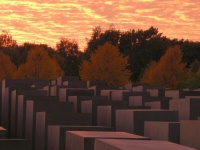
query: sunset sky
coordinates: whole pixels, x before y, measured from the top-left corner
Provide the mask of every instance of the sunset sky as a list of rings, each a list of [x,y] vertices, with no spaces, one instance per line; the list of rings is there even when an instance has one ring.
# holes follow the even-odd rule
[[[122,31],[126,31],[132,29],[147,29],[152,26],[157,28],[166,36],[170,38],[187,39],[194,41],[200,41],[200,0],[0,0],[0,30],[5,30],[9,32],[17,42],[19,44],[26,42],[47,44],[53,48],[62,36],[71,39],[75,39],[78,43],[81,51],[86,45],[86,38],[90,38],[92,30],[95,26],[100,26],[107,30],[111,24],[115,26],[115,28]]]

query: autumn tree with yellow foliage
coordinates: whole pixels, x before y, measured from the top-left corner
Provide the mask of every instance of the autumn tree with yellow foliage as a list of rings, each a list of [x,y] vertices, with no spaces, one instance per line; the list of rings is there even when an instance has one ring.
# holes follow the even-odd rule
[[[11,78],[13,77],[13,73],[16,71],[16,67],[12,61],[11,61],[9,56],[8,56],[2,52],[0,50],[0,80]]]
[[[64,75],[64,73],[63,71],[55,60],[49,56],[47,51],[41,46],[37,46],[33,48],[28,52],[27,61],[25,64],[20,65],[15,75],[16,78],[29,78],[46,79],[51,80],[55,79],[60,76]]]
[[[90,55],[90,60],[88,61],[83,61],[81,65],[80,64],[80,69],[79,71],[81,79],[87,81],[102,81],[109,85],[116,86],[121,86],[131,82],[130,81],[129,79],[131,74],[129,70],[126,68],[128,65],[127,57],[123,56],[118,50],[118,48],[108,43],[106,43],[102,46],[98,47],[98,48],[94,53]]]
[[[161,58],[158,62],[151,62],[147,68],[144,72],[144,73],[140,80],[141,83],[147,83],[153,85],[160,85],[164,86],[168,88],[178,88],[179,84],[184,81],[187,80],[190,75],[190,70],[186,68],[186,64],[182,62],[182,55],[183,55],[181,51],[180,46],[176,45],[177,46],[171,47],[166,51],[166,52]]]

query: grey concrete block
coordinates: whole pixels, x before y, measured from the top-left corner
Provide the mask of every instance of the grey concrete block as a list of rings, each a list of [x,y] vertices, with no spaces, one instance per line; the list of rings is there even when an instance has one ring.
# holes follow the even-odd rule
[[[60,76],[62,77],[58,77],[56,81],[57,85],[61,86],[65,86],[71,88],[87,88],[87,83],[88,82],[79,80],[79,77],[77,76]]]
[[[87,88],[88,88],[101,85],[103,86],[107,85],[103,82],[101,81],[87,81]]]
[[[151,121],[145,121],[144,128],[144,136],[151,138],[151,140],[159,140],[168,141],[179,144],[180,142],[180,123],[178,122],[167,122]]]
[[[95,85],[88,88],[89,89],[93,89],[95,94],[95,96],[106,96],[104,95],[100,94],[103,93],[100,91],[105,90],[119,90],[119,88],[117,87],[109,86],[105,84],[97,84],[99,85]],[[108,99],[110,99],[109,96]]]
[[[199,97],[200,95],[200,91],[194,91],[196,90],[191,91],[179,90],[165,90],[165,97],[171,97],[171,99],[181,99],[187,97]]]
[[[47,135],[48,125],[66,125],[85,126],[91,126],[92,122],[91,115],[89,114],[80,114],[64,112],[58,111],[60,112],[45,113],[47,112],[37,112],[36,115],[36,123],[35,142],[35,150],[47,150]]]
[[[26,103],[27,99],[31,97],[32,99],[35,95],[36,97],[41,96],[46,96],[46,92],[44,91],[29,91],[29,92],[23,95],[18,95],[17,101],[16,106],[17,104],[17,107],[16,114],[17,112],[16,119],[17,117],[16,122],[16,137],[19,138],[24,138],[25,136],[25,119]],[[15,123],[14,121],[13,125]]]
[[[36,113],[41,111],[52,112],[60,112],[58,111],[65,112],[73,112],[73,107],[72,103],[58,102],[58,101],[57,97],[53,97],[49,96],[51,97],[40,97],[39,99],[27,100],[26,103],[25,121],[25,137],[26,139],[30,139],[32,142],[32,146],[34,150],[35,144],[35,139],[36,121]]]
[[[170,100],[170,105],[169,109],[172,110],[177,110],[179,113],[179,119],[182,120],[197,120],[197,119],[200,115],[200,98],[196,99],[198,98],[184,98],[186,99],[182,99]]]
[[[32,150],[31,146],[31,142],[30,140],[20,139],[0,139],[0,150]]]
[[[131,106],[145,106],[145,102],[152,102],[159,101],[161,102],[161,106],[164,108],[169,109],[169,103],[168,105],[169,98],[161,97],[156,97],[150,96],[150,93],[146,91],[133,91],[129,92],[123,92],[122,94],[122,98],[124,101],[128,101],[130,107]]]
[[[58,85],[50,85],[49,88],[49,96],[57,96],[58,98],[59,94],[59,89],[62,88],[67,88],[67,86],[63,86],[62,84],[62,86]]]
[[[122,109],[122,108],[126,109],[127,108],[128,110],[128,105],[126,101],[110,101],[110,103],[108,106],[107,104],[105,105],[97,106],[97,125],[100,126],[107,126],[116,128],[115,127],[115,110],[118,109]]]
[[[178,113],[177,111],[165,110],[150,110],[146,109],[137,110],[131,109],[133,110],[116,110],[116,130],[118,131],[122,131],[136,134],[140,135],[144,135],[144,122],[147,121],[160,121],[177,122],[178,120]]]
[[[0,126],[0,139],[6,139],[7,137],[7,130],[4,128]]]
[[[124,132],[106,132],[100,131],[102,132],[92,131],[68,131],[66,134],[66,150],[94,150],[95,139],[130,139],[139,140],[137,139],[144,140],[148,140],[149,138],[128,133]]]
[[[127,102],[125,101],[110,101],[110,104],[109,105],[105,105],[99,106],[97,108],[97,125],[102,126],[116,127],[116,110],[125,109],[147,109],[150,107],[136,106],[128,106]]]
[[[143,105],[148,106],[152,109],[169,109],[169,106],[170,100],[161,100],[159,101],[155,101],[145,102],[145,104]]]
[[[46,79],[44,83],[43,80],[29,79],[7,79],[2,81],[2,105],[1,122],[2,126],[8,129],[8,137],[10,134],[10,130],[11,112],[11,93],[12,91],[17,89],[20,90],[25,90],[33,88],[32,86],[34,85],[34,89],[38,88],[39,87],[45,85],[43,84],[47,84]]]
[[[63,82],[68,81],[73,81],[71,82],[78,81],[79,81],[79,77],[77,76],[61,76],[57,78],[56,81],[57,85],[62,86],[63,84]]]
[[[58,95],[59,97],[59,101],[63,102],[67,102],[68,100],[67,101],[68,96],[94,96],[94,91],[93,89],[79,88],[59,88],[59,95]]]
[[[48,143],[47,149],[50,150],[65,150],[66,133],[66,131],[111,131],[114,129],[112,128],[100,126],[67,126],[53,125],[49,125],[48,128],[48,140],[47,145]]]
[[[113,102],[107,100],[107,97],[104,98],[106,99],[99,99],[83,100],[81,102],[81,113],[91,113],[92,117],[92,125],[97,125],[97,117],[98,119],[97,114],[98,106],[102,106],[109,105]]]
[[[107,97],[103,96],[68,96],[67,99],[68,102],[72,102],[74,106],[74,112],[82,113],[80,112],[82,112],[81,109],[81,105],[82,101],[87,100],[93,100],[102,101],[107,100]]]
[[[123,95],[123,93],[128,93],[126,92],[130,93],[130,91],[128,90],[117,90],[115,91],[110,91],[110,100],[115,101],[120,101],[124,100]]]
[[[145,140],[136,140],[118,139],[95,139],[95,143],[94,150],[176,150],[174,149],[179,150],[177,149],[184,150],[195,150],[192,148],[188,147],[173,143],[167,141],[163,141]]]
[[[199,140],[200,134],[200,120],[181,120],[180,123],[180,144],[183,145],[191,147],[198,149],[200,149],[200,144]]]
[[[25,97],[28,96],[42,96],[47,94],[46,91],[39,91],[35,89],[31,88],[29,89],[24,90],[16,89],[18,90],[13,90],[11,93],[11,110],[10,114],[11,113],[10,127],[9,131],[10,129],[10,137],[12,138],[16,138],[17,130],[17,125],[18,109],[18,95],[21,98],[25,96]],[[19,111],[20,113],[20,110]]]
[[[164,94],[165,89],[166,88],[162,86],[158,86],[146,85],[139,85],[137,86],[133,86],[132,91],[137,92],[147,92],[151,95],[149,96],[156,97],[164,97],[165,92]]]

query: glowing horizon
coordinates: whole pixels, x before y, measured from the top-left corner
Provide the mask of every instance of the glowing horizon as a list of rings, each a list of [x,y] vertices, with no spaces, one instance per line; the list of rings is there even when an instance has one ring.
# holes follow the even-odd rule
[[[131,29],[147,29],[152,26],[158,29],[163,35],[172,39],[174,38],[181,39],[187,39],[191,41],[200,41],[200,0],[194,0],[135,0],[133,3],[132,0],[124,0],[120,1],[114,0],[92,0],[90,1],[82,0],[18,0],[0,0],[0,7],[1,8],[0,15],[0,29],[8,31],[19,44],[21,44],[25,42],[46,44],[52,47],[55,47],[60,38],[65,37],[69,39],[75,39],[78,43],[81,51],[86,47],[86,38],[90,38],[92,30],[95,26],[100,26],[106,29],[112,24],[118,29],[122,31],[127,31]]]

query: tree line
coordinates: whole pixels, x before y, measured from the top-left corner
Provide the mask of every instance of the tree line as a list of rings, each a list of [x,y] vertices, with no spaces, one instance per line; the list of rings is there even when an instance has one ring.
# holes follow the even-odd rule
[[[136,30],[121,31],[117,29],[112,26],[105,30],[99,26],[93,28],[93,30],[90,38],[86,39],[87,45],[84,51],[80,51],[78,44],[75,40],[71,40],[67,38],[61,38],[58,42],[55,49],[45,44],[22,43],[22,45],[18,45],[16,41],[12,37],[9,33],[3,31],[0,36],[0,51],[7,55],[18,70],[27,63],[30,57],[28,57],[29,51],[36,51],[36,49],[43,49],[48,55],[48,57],[55,61],[58,65],[57,70],[59,66],[62,71],[60,71],[59,75],[72,75],[81,76],[81,67],[83,67],[83,63],[91,62],[94,54],[99,55],[95,52],[103,47],[105,49],[109,48],[112,49],[113,53],[110,57],[115,55],[113,49],[117,49],[120,55],[121,55],[127,59],[127,63],[125,68],[130,72],[127,77],[130,82],[138,83],[159,84],[163,84],[154,82],[150,82],[144,79],[144,74],[146,74],[146,78],[151,76],[157,73],[148,73],[147,69],[148,70],[154,70],[158,71],[160,69],[152,69],[152,66],[159,66],[158,63],[162,63],[161,58],[166,54],[169,49],[174,49],[171,53],[172,57],[177,49],[182,53],[179,55],[181,62],[178,62],[185,65],[179,68],[180,70],[189,69],[187,79],[183,79],[182,81],[176,81],[176,86],[167,84],[166,86],[177,88],[183,88],[187,87],[194,88],[200,87],[200,82],[199,84],[200,78],[198,74],[200,63],[200,42],[196,42],[182,39],[181,40],[175,39],[170,39],[165,36],[159,32],[157,28],[151,27],[149,29],[145,30],[140,29]],[[167,65],[172,65],[171,62],[163,63],[163,64]],[[103,57],[99,59],[98,63],[102,63]],[[14,77],[19,77],[22,72]],[[114,60],[120,62],[120,59],[116,59]],[[167,75],[169,70],[165,69]],[[0,66],[2,66],[1,61],[0,59]],[[50,78],[55,78],[55,75]],[[121,71],[124,71],[123,67]],[[127,83],[127,80],[123,83]],[[24,75],[20,77],[25,77]],[[47,65],[49,62],[46,62]],[[110,44],[111,46],[107,45]],[[114,46],[115,48],[111,47]]]

